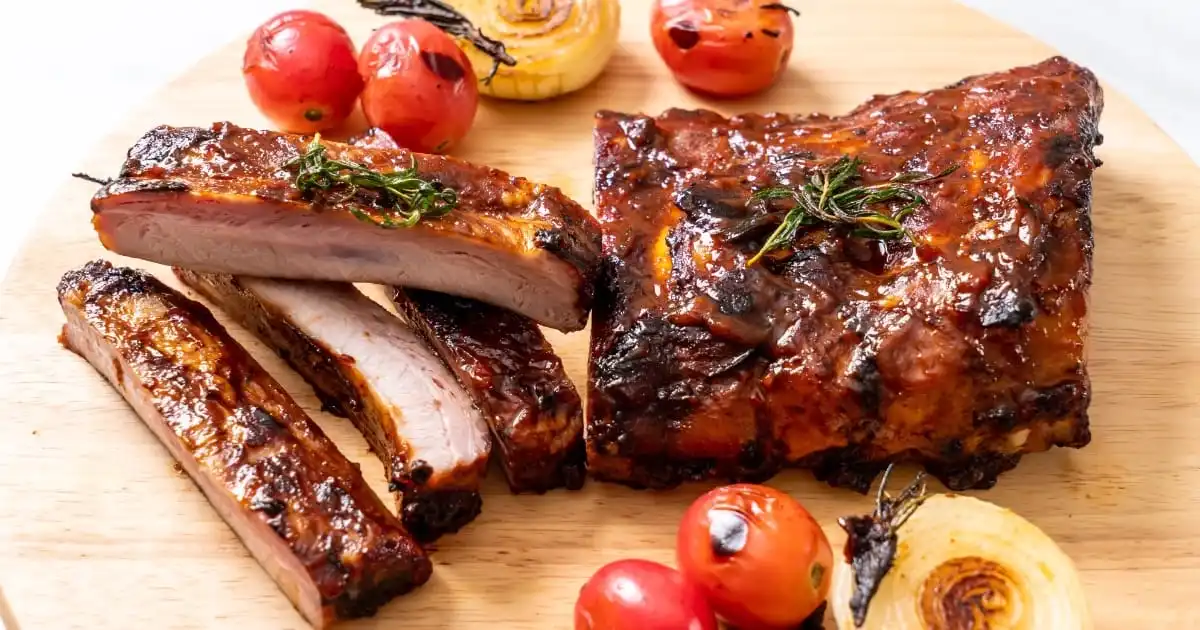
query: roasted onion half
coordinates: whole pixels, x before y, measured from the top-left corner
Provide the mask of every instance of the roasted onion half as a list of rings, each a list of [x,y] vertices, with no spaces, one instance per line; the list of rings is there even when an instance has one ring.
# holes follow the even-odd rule
[[[620,5],[618,0],[459,0],[455,4],[485,36],[502,42],[516,64],[498,66],[493,77],[480,86],[480,92],[493,97],[517,100],[542,100],[575,91],[589,84],[599,76],[615,50],[619,33]],[[488,77],[494,65],[493,58],[465,41],[463,47],[480,77]]]
[[[1081,630],[1093,628],[1080,578],[1071,559],[1040,529],[1014,512],[977,498],[950,494],[926,495],[920,479],[894,499],[882,492],[874,515],[841,519],[849,535],[845,559],[835,567],[830,602],[839,630],[963,630],[972,629],[1037,630]]]

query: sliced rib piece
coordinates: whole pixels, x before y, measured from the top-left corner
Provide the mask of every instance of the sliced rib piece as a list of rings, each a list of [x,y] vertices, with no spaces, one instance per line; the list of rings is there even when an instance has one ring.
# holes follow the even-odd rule
[[[430,291],[393,289],[393,303],[450,367],[485,416],[500,447],[502,464],[513,492],[543,492],[561,486],[577,489],[583,486],[585,456],[581,399],[562,367],[561,362],[534,321],[515,312],[473,300]],[[393,139],[383,130],[371,129],[349,141],[360,148],[398,148]]]
[[[605,232],[604,268],[593,319],[588,467],[596,476],[637,485],[668,486],[696,476],[762,480],[786,464],[808,466],[829,482],[864,489],[889,461],[919,461],[952,489],[988,488],[1025,453],[1089,443],[1089,386],[1084,353],[1088,288],[1092,271],[1091,183],[1103,96],[1093,73],[1059,57],[1035,65],[965,79],[947,88],[877,97],[844,116],[745,115],[728,119],[712,112],[671,110],[656,118],[603,112],[595,120],[597,207]],[[858,157],[865,185],[911,171],[934,174],[958,164],[955,173],[919,188],[929,202],[903,222],[917,246],[903,238],[888,242],[857,237],[841,227],[803,226],[794,244],[754,265],[746,265],[778,223],[760,220],[795,206],[786,200],[751,199],[752,192],[771,186],[798,186],[845,154]]]
[[[348,284],[265,279],[195,272],[176,268],[177,277],[225,311],[277,352],[311,384],[328,409],[349,418],[365,437],[383,463],[406,528],[422,543],[458,530],[479,515],[482,502],[478,487],[486,470],[490,448],[488,429],[480,414],[438,357],[400,320]]]
[[[501,450],[503,468],[513,492],[542,492],[562,486],[577,490],[583,484],[585,456],[581,400],[557,356],[534,321],[507,310],[466,299],[433,292],[393,289],[392,299],[397,308],[440,355],[482,411]]]
[[[120,254],[201,271],[267,277],[390,284],[441,291],[478,299],[520,312],[545,325],[564,330],[582,330],[589,312],[600,247],[596,220],[559,190],[448,157],[410,153],[400,149],[363,149],[325,141],[330,159],[353,161],[383,172],[414,166],[422,177],[457,191],[459,207],[441,218],[426,218],[413,228],[386,228],[355,216],[380,214],[379,197],[366,190],[348,199],[332,192],[317,204],[303,197],[284,166],[307,146],[311,138],[217,123],[208,129],[157,127],[133,145],[118,179],[102,188],[93,198],[94,224],[105,247]]]
[[[427,556],[367,485],[355,465],[347,460],[275,380],[226,332],[205,307],[177,293],[146,273],[97,260],[66,274],[58,286],[59,300],[67,320],[62,339],[65,346],[84,357],[117,389],[180,464],[275,582],[312,626],[323,628],[337,620],[371,615],[386,601],[428,581],[432,568]]]

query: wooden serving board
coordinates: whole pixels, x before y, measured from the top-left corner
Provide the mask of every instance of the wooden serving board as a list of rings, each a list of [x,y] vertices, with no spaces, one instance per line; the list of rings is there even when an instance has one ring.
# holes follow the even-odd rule
[[[0,289],[0,397],[7,416],[0,424],[0,586],[22,628],[303,628],[302,619],[125,403],[90,366],[55,342],[63,320],[53,290],[62,272],[98,256],[148,268],[174,283],[163,268],[106,254],[91,227],[88,200],[95,187],[65,177],[61,188]],[[1090,363],[1094,381],[1093,442],[1087,449],[1030,456],[984,497],[1027,516],[1058,541],[1082,571],[1098,628],[1200,628],[1200,279],[1200,210],[1195,209],[1200,170],[1137,108],[1109,86],[1101,128],[1107,140],[1097,153],[1106,162],[1095,175],[1095,281],[1092,297]],[[563,188],[586,205],[591,197],[591,120],[597,108],[654,113],[671,106],[708,107],[730,114],[743,111],[844,112],[876,93],[938,87],[966,76],[1039,61],[1053,51],[948,0],[801,0],[796,50],[784,82],[765,96],[734,102],[705,102],[675,85],[648,40],[648,2],[627,1],[620,48],[601,80],[576,95],[538,104],[484,101],[474,131],[456,154]],[[375,619],[345,625],[349,628],[445,628],[556,629],[570,627],[573,602],[582,583],[603,563],[630,555],[672,563],[675,527],[684,507],[704,489],[697,485],[659,494],[592,482],[583,492],[513,497],[495,470],[487,484],[484,513],[475,524],[438,544],[434,578],[424,589],[387,605]],[[201,63],[158,95],[99,146],[86,168],[96,174],[114,174],[131,142],[157,123],[206,125],[219,120],[266,126],[245,95],[240,70],[243,42],[234,42]],[[309,388],[249,334],[230,327],[383,492],[383,469],[348,423],[321,413]],[[869,510],[867,498],[815,482],[806,471],[790,471],[772,481],[805,501],[840,548],[836,516]],[[381,20],[348,0],[323,0],[317,6],[347,25],[359,44]],[[587,332],[553,338],[577,384],[584,385]]]

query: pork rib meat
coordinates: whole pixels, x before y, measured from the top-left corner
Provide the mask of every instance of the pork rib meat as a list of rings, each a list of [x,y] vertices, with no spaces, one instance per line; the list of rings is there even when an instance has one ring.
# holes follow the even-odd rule
[[[393,302],[415,330],[437,351],[475,401],[492,430],[509,484],[513,492],[542,492],[562,486],[575,490],[583,485],[584,470],[583,416],[581,399],[564,370],[562,362],[534,322],[519,314],[472,300],[426,291],[393,289]]]
[[[378,283],[435,290],[477,299],[519,312],[542,324],[563,330],[582,330],[587,319],[599,257],[599,232],[593,217],[559,190],[444,156],[414,154],[402,149],[362,149],[334,142],[323,142],[329,159],[354,162],[384,173],[414,167],[420,176],[457,192],[457,208],[442,217],[427,217],[411,228],[388,228],[366,219],[381,218],[380,197],[365,189],[347,198],[344,190],[309,199],[294,184],[295,174],[286,166],[309,145],[311,138],[217,123],[210,128],[157,127],[146,134],[132,147],[118,178],[100,189],[92,200],[93,222],[104,246],[119,254],[199,271],[276,278]]]
[[[745,115],[727,119],[712,112],[671,110],[657,117],[600,112],[595,127],[597,210],[605,235],[604,262],[593,320],[588,429],[589,469],[598,477],[643,486],[669,486],[691,478],[763,479],[785,465],[810,466],[822,480],[863,490],[888,462],[908,460],[922,464],[952,489],[988,488],[1025,453],[1088,444],[1090,386],[1084,358],[1087,300],[1092,270],[1091,184],[1103,94],[1093,74],[1061,57],[1034,65],[965,79],[947,88],[877,97],[844,116]],[[904,171],[934,174],[957,165],[953,174],[918,187],[928,202],[904,221],[910,237],[888,241],[859,237],[846,229],[819,224],[802,227],[794,243],[753,265],[748,264],[790,203],[752,195],[764,187],[797,187],[847,154],[859,158],[863,184],[883,182]]]
[[[140,271],[96,261],[65,274],[57,290],[66,319],[62,343],[89,361],[121,394],[192,479],[296,608],[314,627],[323,628],[340,619],[369,616],[390,599],[428,581],[431,573],[431,561],[364,481],[356,466],[344,457],[295,402],[224,329],[204,307]]]
[[[177,268],[174,273],[186,284],[226,312],[284,358],[312,386],[329,411],[349,418],[381,459],[406,527],[421,542],[429,542],[444,534],[455,532],[479,515],[482,503],[479,488],[489,460],[490,442],[487,425],[451,373],[416,334],[399,319],[348,284],[268,279],[196,272]]]

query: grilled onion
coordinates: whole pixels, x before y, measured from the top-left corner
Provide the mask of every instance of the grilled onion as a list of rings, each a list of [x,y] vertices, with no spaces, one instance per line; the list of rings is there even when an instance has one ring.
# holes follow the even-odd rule
[[[493,97],[517,100],[541,100],[578,90],[598,78],[615,50],[619,31],[620,11],[619,0],[459,0],[455,4],[484,35],[503,43],[507,51],[518,62],[513,66],[499,66],[494,77],[480,85],[480,92]],[[495,64],[493,58],[465,40],[459,40],[480,78],[489,76]]]
[[[846,554],[858,566],[853,568],[843,560],[835,569],[830,601],[839,630],[872,629],[901,630],[954,630],[976,628],[1083,630],[1093,628],[1081,583],[1072,560],[1041,530],[1014,512],[968,496],[943,494],[924,497],[922,492],[908,492],[906,507],[883,496],[874,516],[843,520],[842,524],[851,535]],[[883,573],[872,598],[870,586],[882,568]],[[893,555],[888,566],[879,550],[888,549]]]

